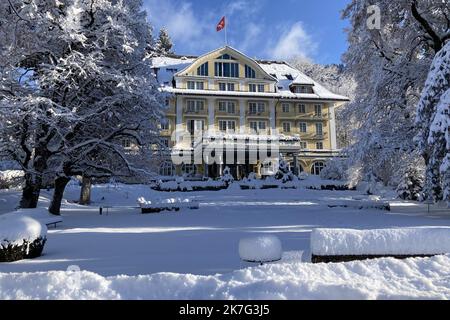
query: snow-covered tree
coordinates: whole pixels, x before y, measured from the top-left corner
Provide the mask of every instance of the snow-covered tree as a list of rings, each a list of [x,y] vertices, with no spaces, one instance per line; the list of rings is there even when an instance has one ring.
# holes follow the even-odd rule
[[[419,130],[416,140],[424,158],[427,166],[425,195],[437,201],[444,199],[450,204],[450,40],[438,53],[435,58],[432,65],[418,106],[416,122]]]
[[[362,169],[361,177],[374,175],[386,184],[394,183],[391,179],[397,172],[401,172],[409,162],[404,160],[420,156],[416,149],[413,139],[417,132],[414,119],[416,108],[432,59],[450,37],[449,28],[450,9],[446,1],[436,0],[401,0],[397,1],[383,0],[378,1],[368,0],[353,0],[344,11],[343,17],[350,20],[349,40],[350,46],[344,57],[345,63],[357,82],[356,97],[344,110],[344,117],[351,120],[356,126],[352,139],[354,143],[348,152],[354,166]],[[366,23],[370,16],[366,10],[372,5],[377,5],[380,9],[382,21],[381,29],[370,29]]]
[[[412,162],[409,167],[405,171],[403,174],[396,190],[398,195],[400,199],[406,200],[419,201],[423,199],[424,174],[422,167]]]
[[[161,55],[173,54],[172,47],[173,49],[173,43],[171,38],[166,28],[162,27],[159,33],[159,34],[158,38],[156,42],[156,52]]]
[[[134,160],[147,159],[153,152],[152,145],[157,138],[157,125],[162,113],[163,98],[159,92],[157,84],[151,73],[149,62],[144,59],[148,46],[152,41],[151,29],[141,8],[141,0],[114,1],[104,0],[81,0],[77,1],[58,2],[57,11],[40,11],[38,0],[25,4],[32,6],[37,12],[29,15],[38,20],[36,25],[42,25],[50,31],[38,48],[23,47],[22,61],[9,63],[9,70],[15,70],[30,66],[32,72],[28,78],[30,91],[19,98],[14,95],[4,96],[0,100],[2,140],[1,151],[21,164],[29,178],[33,201],[22,201],[23,206],[35,207],[44,175],[55,176],[55,192],[50,211],[58,213],[65,186],[73,175],[103,176],[108,175],[129,175],[134,172],[143,172]],[[23,30],[19,44],[34,35],[32,28]],[[124,139],[130,140],[135,148],[131,151],[124,150],[122,143]],[[17,14],[26,14],[24,9]]]

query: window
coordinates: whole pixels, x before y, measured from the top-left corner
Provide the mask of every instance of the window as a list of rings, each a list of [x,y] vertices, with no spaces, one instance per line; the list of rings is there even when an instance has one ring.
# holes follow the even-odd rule
[[[313,87],[307,86],[294,86],[293,90],[295,94],[296,93],[300,94],[303,93],[314,93],[313,89],[311,88]]]
[[[187,112],[192,113],[199,113],[199,112],[204,110],[204,101],[200,100],[188,100],[187,103]]]
[[[228,54],[225,54],[217,58],[217,60],[236,60],[236,59]]]
[[[189,81],[188,80],[187,85],[188,90],[204,90],[204,84],[203,82]]]
[[[323,113],[322,112],[322,105],[316,105],[314,106],[315,110],[315,116],[317,117],[321,117]]]
[[[317,142],[316,145],[316,149],[318,150],[322,150],[324,149],[324,145],[323,142]]]
[[[250,67],[247,65],[245,65],[245,76],[246,78],[250,78],[252,79],[256,78],[256,74],[255,70]]]
[[[163,131],[167,131],[170,130],[170,121],[168,120],[162,120],[160,125],[160,129]]]
[[[159,172],[161,176],[167,176],[165,177],[173,176],[175,172],[175,168],[173,164],[169,162],[164,162],[161,166],[160,168],[160,172]]]
[[[285,113],[289,113],[290,111],[290,105],[288,104],[282,104],[282,112]]]
[[[124,138],[126,139],[122,139],[122,146],[126,149],[131,149],[131,141],[132,140],[128,139]]]
[[[299,123],[299,129],[301,133],[307,133],[307,123]]]
[[[219,90],[222,91],[235,91],[235,84],[233,83],[219,83]]]
[[[220,131],[226,132],[229,131],[235,131],[236,127],[236,122],[233,120],[219,120],[219,127]]]
[[[307,143],[308,142],[301,141],[300,144],[300,148],[303,149],[307,149],[308,148]]]
[[[323,124],[321,123],[316,123],[316,135],[321,136],[323,135]]]
[[[257,133],[266,131],[267,125],[265,121],[252,121],[249,123],[251,131],[257,132]]]
[[[205,124],[204,120],[189,120],[187,121],[188,129],[189,133],[192,135],[200,131],[204,131],[205,125]]]
[[[291,123],[289,122],[284,122],[283,125],[283,132],[288,133],[292,132],[291,131]]]
[[[320,175],[321,171],[325,168],[325,164],[322,162],[318,162],[314,163],[311,169],[311,174],[314,175]]]
[[[223,112],[231,114],[235,114],[236,110],[235,103],[231,101],[219,101],[219,112]]]
[[[261,93],[265,92],[265,85],[263,84],[249,84],[249,92],[263,92]]]
[[[239,64],[237,63],[216,62],[215,62],[215,76],[217,77],[238,78],[239,76]]]
[[[302,114],[306,114],[306,106],[307,105],[301,104],[299,106],[299,113]]]
[[[249,114],[254,114],[252,115],[260,114],[265,112],[265,103],[263,102],[250,102],[249,105]]]
[[[169,139],[167,138],[162,138],[160,139],[162,148],[165,149],[169,148]]]
[[[197,69],[197,75],[200,76],[208,76],[209,74],[208,70],[209,68],[209,63],[207,62],[203,64]]]

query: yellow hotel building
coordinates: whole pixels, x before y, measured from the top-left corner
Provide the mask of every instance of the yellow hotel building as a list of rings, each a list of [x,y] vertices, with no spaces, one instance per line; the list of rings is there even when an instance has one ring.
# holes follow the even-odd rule
[[[226,137],[258,145],[264,140],[270,144],[271,139],[279,141],[279,154],[271,155],[271,159],[260,159],[250,162],[248,155],[243,159],[238,160],[226,154],[220,155],[214,164],[210,164],[186,161],[182,164],[174,165],[169,154],[161,166],[161,175],[167,176],[187,174],[193,177],[220,177],[225,167],[229,167],[234,177],[240,179],[252,172],[262,176],[271,170],[262,170],[273,166],[274,173],[280,156],[288,163],[294,173],[306,172],[310,174],[319,174],[329,159],[339,154],[336,135],[335,109],[347,102],[348,98],[331,92],[287,63],[274,61],[256,61],[228,45],[199,57],[188,57],[174,56],[154,58],[152,62],[153,71],[161,86],[161,90],[167,93],[167,122],[161,125],[161,135],[171,155],[181,153],[194,159],[193,141],[186,142],[184,131],[191,135],[200,130],[208,133],[200,140],[203,150],[213,141]]]

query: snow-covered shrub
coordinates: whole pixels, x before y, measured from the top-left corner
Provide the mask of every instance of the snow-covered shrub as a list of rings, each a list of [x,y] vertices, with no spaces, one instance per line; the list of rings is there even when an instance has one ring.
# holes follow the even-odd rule
[[[398,186],[396,191],[400,199],[406,200],[421,201],[423,198],[423,189],[425,181],[424,172],[420,168],[414,167],[409,167],[404,173],[402,178]]]
[[[42,254],[43,249],[46,242],[47,227],[31,217],[15,214],[8,214],[0,216],[0,262],[11,262],[26,259],[30,259],[38,257]]]
[[[227,185],[227,186],[234,182],[234,178],[231,173],[231,170],[228,166],[224,169],[222,177],[220,179],[223,183]]]
[[[327,166],[321,171],[320,176],[322,179],[329,180],[347,180],[347,176],[348,164],[346,160],[337,158],[331,160],[327,162]]]
[[[301,172],[298,176],[298,177],[300,180],[304,180],[308,179],[309,175],[305,172]]]
[[[278,237],[269,235],[270,236],[261,236],[241,239],[239,245],[239,253],[241,260],[249,262],[261,263],[279,261],[282,257],[282,246],[281,242]]]
[[[8,170],[4,171],[0,171],[0,189],[13,189],[21,187],[24,181],[24,172],[19,170]]]

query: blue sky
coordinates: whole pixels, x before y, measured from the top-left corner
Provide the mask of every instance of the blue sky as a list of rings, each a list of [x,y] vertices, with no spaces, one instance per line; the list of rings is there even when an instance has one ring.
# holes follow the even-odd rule
[[[344,29],[349,23],[340,19],[341,11],[351,1],[349,0],[235,0],[220,1],[214,0],[143,0],[151,23],[157,29],[166,26],[174,41],[176,54],[197,55],[205,53],[225,44],[224,32],[217,33],[214,28],[224,14],[228,20],[228,41],[230,45],[242,51],[250,56],[265,59],[288,59],[294,56],[303,56],[321,64],[339,63],[347,47],[347,39]]]

